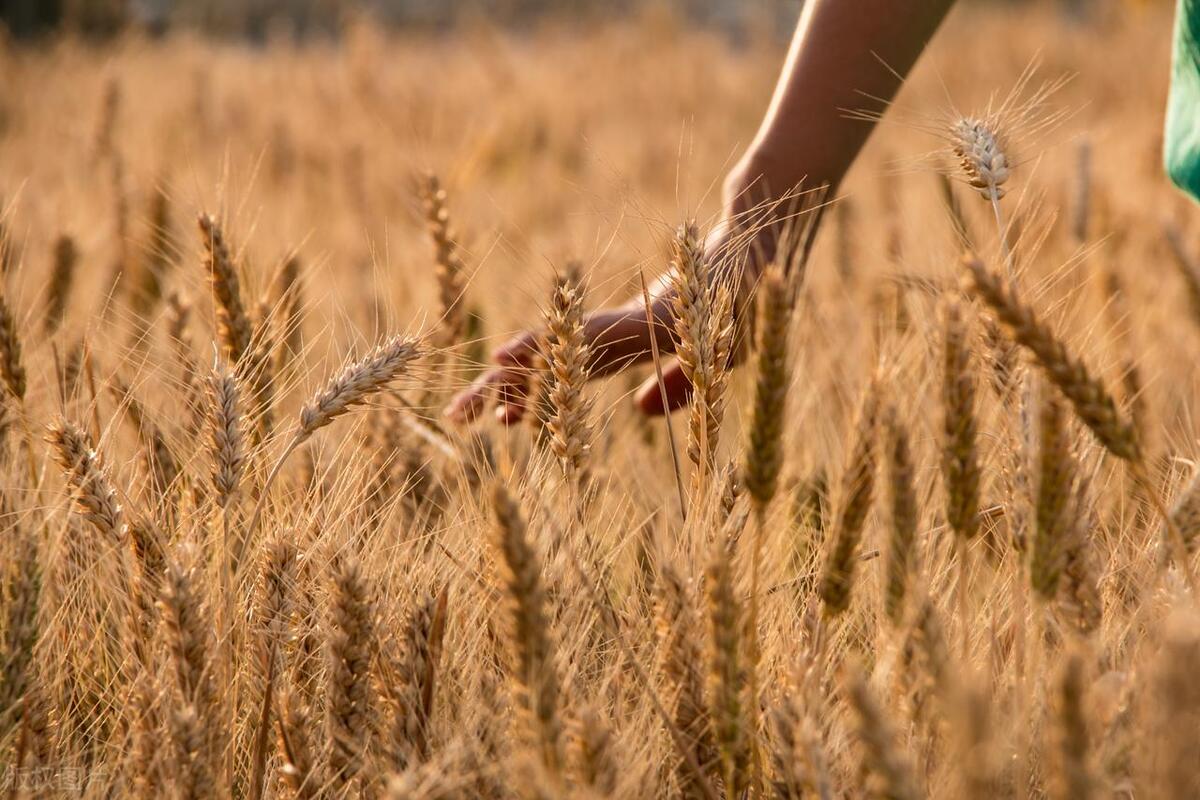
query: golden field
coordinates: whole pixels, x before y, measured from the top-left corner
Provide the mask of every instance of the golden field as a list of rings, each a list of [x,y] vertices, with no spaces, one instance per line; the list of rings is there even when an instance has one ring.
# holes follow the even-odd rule
[[[0,207],[5,259],[0,327],[4,516],[0,748],[8,796],[164,797],[1195,797],[1200,794],[1200,614],[1191,588],[1200,504],[1197,470],[1200,257],[1195,208],[1170,188],[1158,165],[1171,24],[1165,8],[1111,8],[1084,26],[1037,7],[960,7],[941,31],[828,210],[790,316],[755,330],[756,348],[730,378],[716,452],[689,459],[689,411],[673,416],[678,474],[665,422],[638,417],[629,394],[653,367],[581,386],[572,325],[580,300],[569,261],[582,262],[588,309],[626,299],[669,266],[677,225],[718,213],[722,178],[753,134],[784,54],[777,34],[752,27],[735,42],[660,12],[585,27],[550,22],[519,34],[476,23],[434,35],[352,26],[340,44],[272,42],[258,49],[188,37],[93,44],[69,39],[0,51]],[[990,204],[960,178],[938,120],[980,113],[1036,61],[1034,84],[1072,77],[1047,103],[1063,119],[1035,141],[998,131],[1012,164],[1000,237]],[[450,426],[439,412],[497,344],[549,312],[557,332],[541,380],[559,406],[548,424]],[[449,244],[431,245],[428,173],[442,180]],[[958,239],[938,173],[949,175],[969,243]],[[773,375],[787,408],[753,413]],[[1005,273],[1010,249],[1018,298],[988,282]],[[962,253],[979,255],[975,281]]]

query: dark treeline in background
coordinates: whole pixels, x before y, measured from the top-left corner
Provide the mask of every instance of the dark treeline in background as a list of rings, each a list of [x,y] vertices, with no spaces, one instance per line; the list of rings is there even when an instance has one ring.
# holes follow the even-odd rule
[[[200,30],[210,34],[264,40],[275,33],[300,38],[337,35],[347,20],[362,13],[387,26],[444,27],[466,20],[484,18],[494,22],[519,23],[547,16],[583,18],[627,13],[651,5],[663,6],[698,23],[736,29],[747,22],[778,22],[788,32],[804,0],[0,0],[0,26],[11,36],[22,40],[64,30],[97,39],[112,36],[131,27],[159,35],[177,27]],[[1053,3],[1078,16],[1110,4],[1102,0],[1041,0]],[[1170,0],[1111,0],[1136,5]],[[973,2],[1038,2],[1039,0],[969,0]]]

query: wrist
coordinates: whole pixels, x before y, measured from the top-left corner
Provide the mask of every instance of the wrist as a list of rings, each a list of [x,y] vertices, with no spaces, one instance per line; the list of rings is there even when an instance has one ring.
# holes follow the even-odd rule
[[[800,141],[792,141],[783,146],[769,139],[762,139],[751,145],[727,176],[724,186],[727,204],[745,208],[766,200],[777,199],[800,188],[806,191],[827,183],[833,191],[842,177],[838,170],[828,168],[820,157],[814,157]],[[749,202],[736,200],[745,196]]]

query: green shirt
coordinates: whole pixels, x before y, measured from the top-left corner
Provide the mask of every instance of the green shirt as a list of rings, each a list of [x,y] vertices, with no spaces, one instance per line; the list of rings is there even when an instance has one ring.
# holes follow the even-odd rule
[[[1173,53],[1172,75],[1168,101],[1164,147],[1165,168],[1172,181],[1195,199],[1200,200],[1200,0],[1178,0]]]

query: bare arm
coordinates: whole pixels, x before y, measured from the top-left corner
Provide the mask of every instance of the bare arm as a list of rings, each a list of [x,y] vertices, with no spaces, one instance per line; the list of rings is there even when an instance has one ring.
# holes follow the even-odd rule
[[[754,140],[725,182],[726,221],[761,202],[788,195],[797,185],[837,187],[871,133],[873,124],[845,118],[844,109],[869,105],[868,96],[890,101],[951,6],[954,0],[809,0],[799,21],[771,101]],[[536,334],[524,331],[492,354],[497,365],[453,399],[446,415],[460,421],[472,420],[482,409],[489,393],[499,393],[497,417],[511,423],[523,414],[528,369],[536,352]],[[640,297],[622,306],[590,314],[585,326],[594,351],[593,376],[613,373],[649,357],[649,333]],[[687,403],[688,385],[677,365],[670,366],[663,375],[671,409]],[[646,414],[663,413],[658,387],[652,378],[640,390],[636,401]],[[661,323],[669,323],[671,301],[661,283],[654,302],[654,314]],[[774,254],[774,232],[769,227],[758,233],[755,250],[768,261]],[[729,223],[707,242],[710,253],[719,250],[737,226]],[[665,351],[674,350],[668,324],[656,325],[660,347]]]
[[[870,124],[846,118],[844,110],[876,105],[872,98],[889,101],[901,86],[898,76],[906,77],[951,6],[954,0],[815,0],[807,4],[797,26],[775,92],[755,138],[734,174],[734,181],[748,182],[761,177],[768,192],[784,192],[803,180],[810,186],[826,183],[836,189],[874,128]]]

